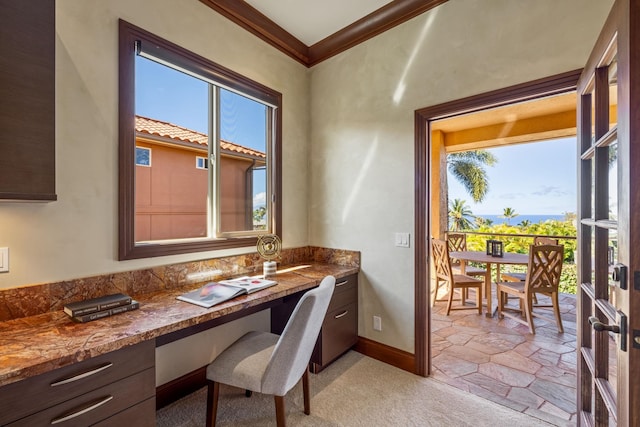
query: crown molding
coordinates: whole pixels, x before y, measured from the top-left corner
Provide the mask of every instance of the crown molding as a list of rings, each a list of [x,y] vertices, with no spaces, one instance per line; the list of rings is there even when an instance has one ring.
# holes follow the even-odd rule
[[[413,18],[447,1],[448,0],[395,0],[337,32],[309,47],[260,12],[244,1],[232,0],[199,0],[203,3],[279,50],[306,66],[310,67],[361,43]]]

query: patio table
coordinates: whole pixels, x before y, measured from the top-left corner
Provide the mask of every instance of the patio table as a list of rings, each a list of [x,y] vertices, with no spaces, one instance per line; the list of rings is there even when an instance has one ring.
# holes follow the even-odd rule
[[[491,318],[494,314],[494,310],[498,307],[492,304],[491,269],[494,263],[496,266],[496,280],[500,282],[500,267],[502,264],[517,265],[527,265],[529,258],[528,254],[515,253],[505,252],[502,257],[495,257],[487,254],[483,251],[454,251],[450,253],[450,257],[460,260],[460,268],[463,275],[465,271],[466,262],[474,262],[486,264],[487,275],[485,277],[485,295],[487,311],[486,316]]]

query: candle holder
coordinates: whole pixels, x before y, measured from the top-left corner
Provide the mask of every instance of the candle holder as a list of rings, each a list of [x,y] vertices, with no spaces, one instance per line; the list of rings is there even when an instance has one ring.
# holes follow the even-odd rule
[[[486,241],[486,254],[495,257],[503,257],[504,251],[504,249],[503,242],[496,240],[491,239]]]
[[[492,256],[497,257],[503,257],[503,242],[499,241],[494,241],[493,244]]]

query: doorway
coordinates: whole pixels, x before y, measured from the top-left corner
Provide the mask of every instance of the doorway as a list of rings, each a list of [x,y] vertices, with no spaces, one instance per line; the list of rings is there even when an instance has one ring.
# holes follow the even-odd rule
[[[430,373],[435,378],[454,386],[518,411],[525,412],[551,422],[568,422],[575,419],[576,396],[575,353],[575,295],[564,295],[560,298],[565,334],[557,334],[555,323],[539,322],[536,335],[532,335],[508,319],[488,318],[466,311],[443,315],[443,304],[436,304],[431,310],[430,318],[429,352],[433,358]],[[514,101],[491,105],[486,109],[479,103],[459,114],[454,111],[449,112],[444,119],[435,118],[429,121],[431,198],[430,203],[430,236],[440,237],[448,230],[447,219],[446,186],[442,184],[447,168],[446,155],[472,150],[489,150],[493,148],[514,151],[516,144],[533,144],[547,141],[546,150],[553,153],[553,140],[570,139],[575,151],[576,93],[573,89],[579,73],[575,73],[573,85],[566,85],[564,90],[550,93],[545,83],[539,95],[523,100],[520,93]],[[573,163],[575,154],[569,152],[565,161]],[[576,212],[575,196],[568,212]],[[564,75],[544,80],[562,79]],[[517,177],[513,176],[512,184],[517,184]],[[569,241],[575,247],[575,237]]]
[[[432,182],[433,168],[441,168],[440,162],[433,162],[434,148],[431,133],[433,122],[466,114],[519,103],[547,98],[556,95],[575,92],[581,69],[570,72],[451,102],[415,111],[416,192],[415,197],[415,236],[426,236],[416,240],[415,251],[415,305],[416,309],[415,332],[415,365],[417,374],[425,376],[431,375],[431,340],[430,321],[432,313],[430,305],[426,303],[430,298],[429,274],[426,268],[429,264],[428,237],[440,235],[444,232],[439,205],[440,195],[439,191],[432,191],[435,187]],[[435,221],[431,217],[435,212],[437,216]]]

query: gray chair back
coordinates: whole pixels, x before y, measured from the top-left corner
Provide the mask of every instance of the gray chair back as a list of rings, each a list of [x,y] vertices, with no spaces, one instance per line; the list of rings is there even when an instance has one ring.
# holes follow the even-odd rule
[[[296,306],[286,326],[275,347],[263,376],[261,389],[263,393],[284,396],[300,379],[308,365],[335,287],[335,277],[328,276],[323,279],[318,287],[305,293]]]

